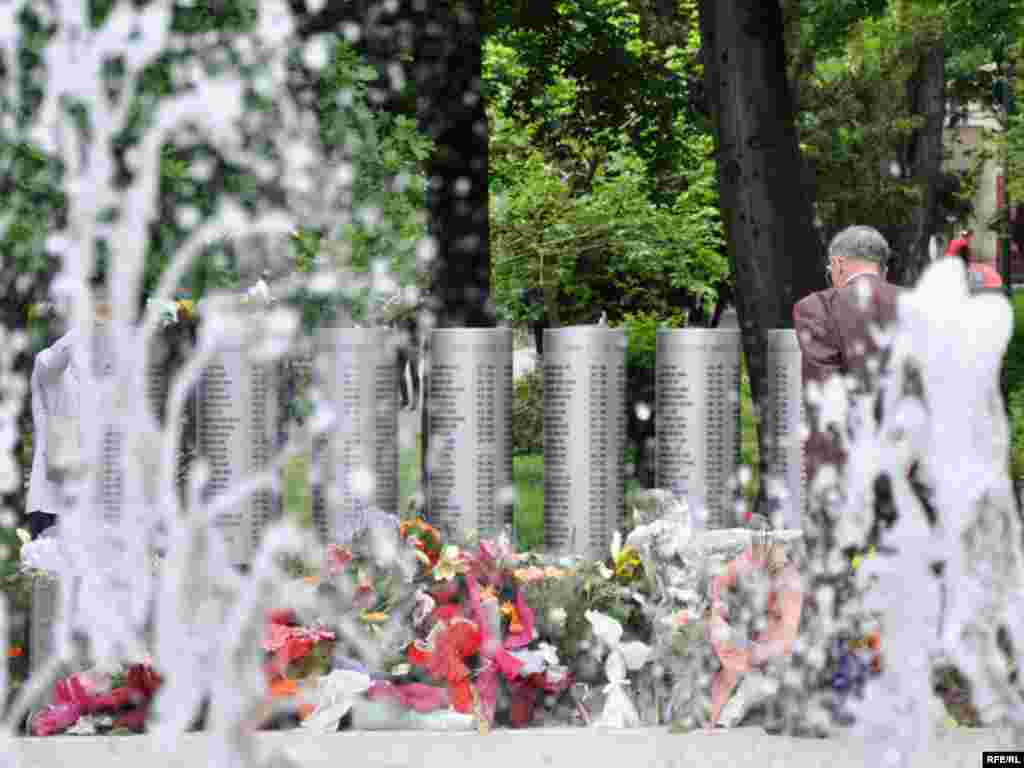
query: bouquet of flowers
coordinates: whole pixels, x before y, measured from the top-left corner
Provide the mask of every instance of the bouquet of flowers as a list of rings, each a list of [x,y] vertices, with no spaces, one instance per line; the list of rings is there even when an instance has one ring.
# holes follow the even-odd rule
[[[96,670],[72,675],[61,680],[55,686],[52,703],[29,719],[29,732],[39,737],[61,733],[83,735],[110,732],[138,732],[143,730],[151,701],[162,681],[148,660],[130,665],[109,674]]]
[[[405,537],[416,550],[422,567],[413,619],[415,638],[408,647],[405,680],[395,686],[400,691],[403,683],[443,684],[450,706],[458,712],[474,714],[483,731],[491,727],[499,718],[518,728],[530,724],[540,693],[556,696],[568,689],[573,677],[559,662],[557,652],[550,644],[543,643],[537,630],[536,613],[526,598],[529,575],[520,566],[523,558],[513,551],[507,536],[481,541],[474,547],[463,547],[451,543],[443,545],[437,532],[421,520],[405,526]]]

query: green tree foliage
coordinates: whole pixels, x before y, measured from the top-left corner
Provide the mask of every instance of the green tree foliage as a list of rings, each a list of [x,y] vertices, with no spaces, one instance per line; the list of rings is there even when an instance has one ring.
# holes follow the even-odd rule
[[[559,0],[543,22],[531,25],[515,24],[497,28],[490,39],[515,51],[518,67],[513,71],[485,64],[491,82],[501,86],[503,112],[528,127],[534,144],[550,153],[568,153],[581,141],[609,152],[620,147],[623,136],[660,183],[654,193],[670,201],[685,185],[685,178],[679,175],[676,159],[687,151],[685,138],[674,129],[679,116],[690,112],[690,85],[699,44],[695,3],[685,0],[666,14],[656,12],[648,0]]]
[[[716,288],[727,272],[711,159],[706,154],[695,174],[704,174],[669,207],[652,203],[649,196],[650,178],[640,157],[625,149],[611,154],[595,172],[589,194],[574,196],[557,167],[535,149],[529,149],[518,164],[516,181],[497,191],[492,204],[492,243],[494,258],[494,297],[504,317],[518,321],[528,319],[520,295],[528,286],[553,287],[557,290],[557,320],[562,324],[594,322],[604,309],[613,322],[629,311],[649,309],[667,316],[694,297],[704,299],[706,307],[717,298]],[[700,137],[707,153],[709,139]]]
[[[911,33],[891,16],[859,21],[850,28],[845,51],[840,55],[818,58],[813,79],[803,84],[800,121],[801,147],[814,168],[816,183],[816,211],[826,239],[852,222],[875,226],[896,243],[896,234],[923,200],[922,182],[891,173],[891,165],[905,159],[907,145],[924,122],[922,115],[915,114],[906,96],[907,83],[914,75],[923,49],[934,42],[936,32],[923,25]]]
[[[894,160],[906,163],[924,119],[908,98],[921,58],[930,47],[940,43],[945,49],[947,95],[954,107],[971,102],[999,110],[993,99],[993,84],[1001,75],[985,65],[1005,63],[1013,57],[1014,43],[1024,31],[1024,4],[1017,0],[799,0],[801,46],[811,48],[815,64],[801,83],[800,126],[802,148],[815,173],[818,214],[826,235],[853,221],[871,224],[890,235],[903,226],[923,198],[922,178],[893,178],[889,167]],[[942,177],[939,193],[942,220],[966,221],[986,153],[979,154],[968,173]]]
[[[614,322],[630,311],[649,309],[667,317],[684,305],[699,313],[708,311],[727,272],[710,135],[688,109],[685,62],[694,67],[699,43],[695,25],[682,25],[674,37],[685,44],[661,49],[652,42],[655,28],[644,5],[604,2],[559,4],[555,19],[540,32],[520,29],[495,33],[486,45],[485,75],[491,118],[491,156],[493,295],[500,314],[513,321],[535,320],[541,308],[522,303],[523,288],[544,288],[547,318],[555,325],[594,322],[603,309]],[[598,63],[583,56],[596,45],[601,51],[615,46],[614,62],[628,61],[621,75],[637,79],[624,93],[624,83],[598,82]],[[673,117],[667,128],[656,127],[645,105],[657,102]],[[644,78],[661,78],[657,89]]]

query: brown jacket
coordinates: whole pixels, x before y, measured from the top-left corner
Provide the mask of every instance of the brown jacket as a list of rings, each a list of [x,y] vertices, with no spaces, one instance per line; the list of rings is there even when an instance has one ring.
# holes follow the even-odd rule
[[[804,387],[811,381],[822,383],[835,374],[853,376],[862,392],[874,386],[875,378],[867,362],[880,354],[874,331],[892,325],[896,319],[900,288],[874,275],[858,276],[842,288],[819,291],[804,298],[794,306],[794,325],[802,353],[802,371]],[[841,466],[846,461],[843,452],[831,436],[812,430],[805,446],[807,478],[812,481],[818,468],[827,462]],[[871,288],[867,300],[863,300],[865,286]],[[812,416],[812,406],[808,405],[808,417]]]

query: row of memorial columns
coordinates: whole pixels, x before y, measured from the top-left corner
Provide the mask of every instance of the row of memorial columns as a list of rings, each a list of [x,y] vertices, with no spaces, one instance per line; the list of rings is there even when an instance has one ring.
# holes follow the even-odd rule
[[[625,505],[626,409],[639,405],[626,403],[626,339],[624,331],[596,325],[546,330],[544,360],[545,545],[548,552],[603,557],[614,531],[622,528]],[[425,386],[427,470],[424,486],[428,519],[448,534],[494,535],[513,523],[512,437],[512,330],[500,329],[437,329],[431,333]],[[345,541],[366,523],[368,511],[398,512],[398,443],[396,335],[383,328],[334,328],[321,331],[314,345],[315,367],[308,356],[297,364],[306,368],[335,415],[332,430],[316,445],[311,468],[314,522],[324,540]],[[740,332],[732,329],[667,329],[657,332],[656,396],[652,414],[656,428],[656,485],[704,506],[710,529],[740,524],[736,477],[740,463]],[[197,391],[197,446],[212,468],[206,497],[217,494],[246,472],[263,468],[283,439],[290,392],[281,386],[280,366],[249,364],[242,349],[224,351],[208,370]],[[802,476],[800,354],[793,330],[769,332],[770,391],[761,420],[777,448],[769,464],[785,488],[785,527],[800,529],[804,480]],[[239,564],[247,563],[266,524],[281,514],[280,490],[256,495],[221,521],[234,559]]]
[[[544,360],[545,545],[549,552],[601,557],[624,521],[626,408],[652,405],[626,403],[626,337],[624,331],[601,325],[546,330]],[[492,535],[513,524],[512,432],[513,350],[511,329],[438,329],[431,332],[426,382],[427,436],[426,513],[445,533]],[[335,418],[329,434],[315,445],[310,476],[316,529],[325,540],[344,541],[365,524],[368,511],[398,512],[397,335],[385,328],[328,328],[320,332],[310,352],[285,364],[308,370]],[[662,329],[657,334],[655,418],[656,485],[704,506],[710,529],[739,524],[736,477],[740,461],[740,331],[731,329]],[[242,345],[222,349],[204,373],[194,395],[194,433],[184,442],[196,444],[210,471],[203,498],[213,498],[249,473],[265,469],[285,440],[290,401],[301,394],[284,385],[283,364],[252,362]],[[787,492],[785,527],[800,529],[804,481],[800,437],[802,414],[799,349],[793,330],[769,331],[770,389],[761,421],[777,449],[769,464]],[[238,565],[249,563],[265,527],[282,514],[281,487],[255,493],[220,520],[231,558]],[[106,519],[118,517],[120,435],[108,434],[99,486]],[[154,356],[147,391],[158,414],[169,376],[160,356]]]
[[[303,388],[295,386],[295,373],[315,385],[334,416],[333,427],[315,444],[310,469],[314,525],[323,541],[344,542],[369,523],[371,510],[394,514],[399,509],[399,467],[396,333],[384,328],[329,328],[321,331],[310,349],[281,363],[253,362],[243,346],[223,348],[205,371],[188,407],[195,413],[182,443],[195,446],[210,468],[204,499],[221,494],[247,474],[265,469],[283,443]],[[624,331],[597,325],[546,330],[544,360],[544,539],[547,552],[604,559],[614,532],[624,527],[626,410],[639,404],[626,403],[626,337]],[[513,343],[511,329],[440,329],[432,331],[425,379],[429,460],[425,488],[429,520],[451,537],[473,531],[487,537],[513,525],[514,501],[512,462]],[[738,525],[736,476],[740,465],[740,334],[738,330],[659,330],[656,351],[656,484],[706,508],[709,529]],[[773,435],[776,452],[768,464],[784,484],[788,498],[785,528],[800,529],[804,492],[802,476],[800,354],[793,330],[769,331],[770,391],[760,422]],[[267,525],[282,514],[281,484],[247,498],[219,520],[233,564],[249,564]],[[122,502],[117,471],[123,440],[112,434],[106,436],[99,488],[105,520],[116,522]],[[56,583],[42,581],[32,622],[33,667],[52,652],[49,627],[55,619]],[[160,418],[171,374],[167,355],[156,354],[148,371],[147,398]]]

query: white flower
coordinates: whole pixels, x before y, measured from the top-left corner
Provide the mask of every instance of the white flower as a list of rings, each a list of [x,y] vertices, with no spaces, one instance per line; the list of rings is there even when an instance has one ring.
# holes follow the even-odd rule
[[[266,303],[270,302],[272,298],[268,284],[261,278],[257,283],[248,289],[246,296],[248,298],[261,300]]]
[[[541,642],[538,646],[538,651],[542,656],[547,664],[552,667],[559,665],[559,659],[557,649],[550,644]]]
[[[563,625],[567,619],[567,611],[562,607],[556,607],[549,612],[548,617],[551,622],[557,626]]]
[[[648,661],[652,649],[646,644],[639,642],[632,642],[622,643],[623,627],[617,620],[599,612],[590,610],[586,612],[585,616],[592,625],[595,636],[611,650],[611,656],[619,655],[626,668],[632,671],[638,670]]]
[[[70,727],[63,733],[70,735],[95,736],[97,732],[97,722],[91,715],[83,715]]]
[[[336,731],[339,721],[351,708],[356,698],[368,690],[372,681],[368,674],[347,670],[337,670],[317,680],[315,697],[317,702],[313,713],[302,723],[303,727],[325,733]]]

